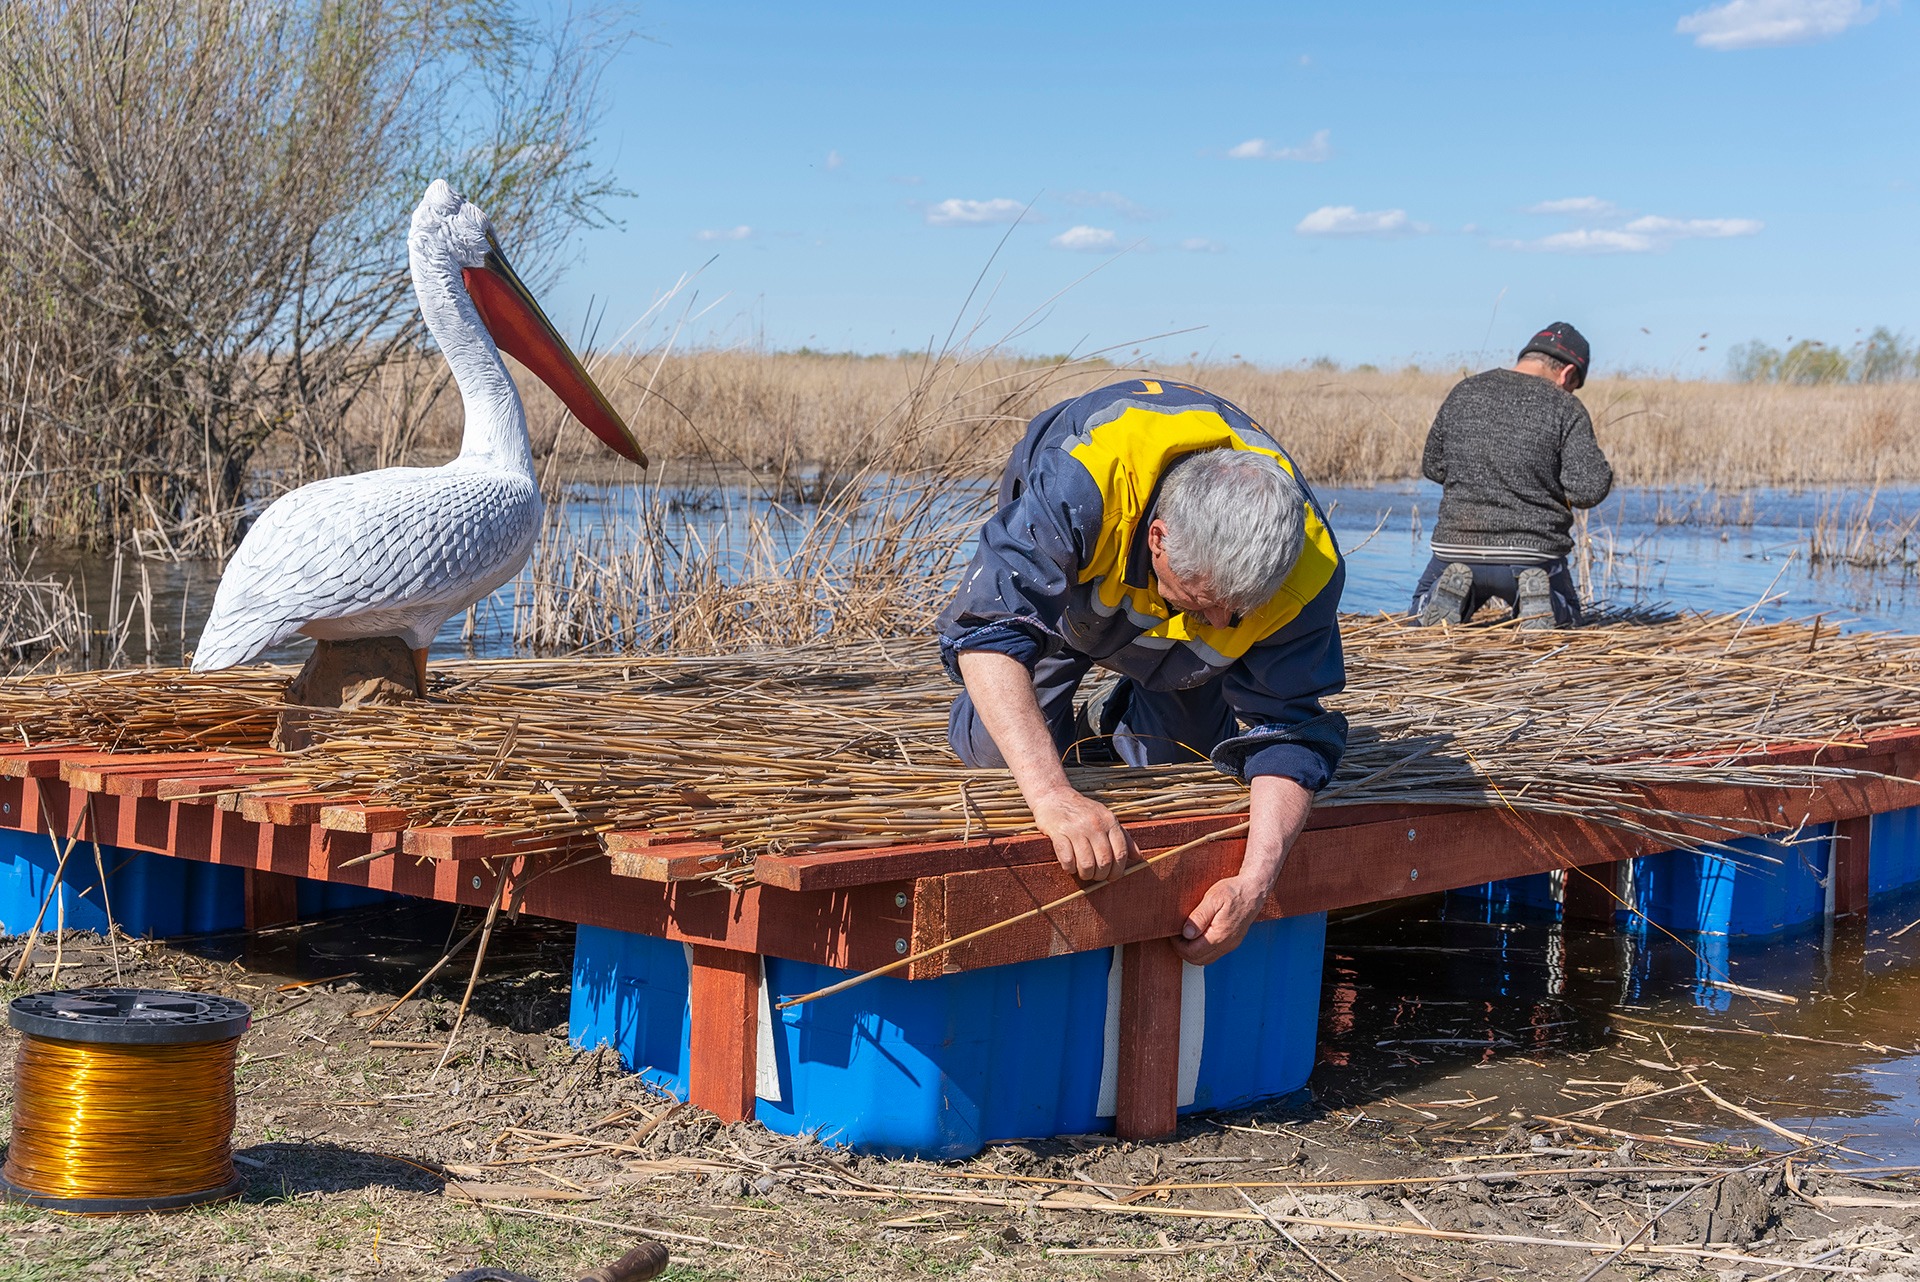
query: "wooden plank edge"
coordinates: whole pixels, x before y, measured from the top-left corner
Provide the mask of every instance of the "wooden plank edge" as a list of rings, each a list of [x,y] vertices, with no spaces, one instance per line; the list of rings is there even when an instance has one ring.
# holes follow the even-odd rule
[[[405,809],[394,806],[352,801],[337,801],[321,807],[318,822],[323,829],[361,834],[398,833],[410,827],[410,815]]]
[[[677,844],[665,844],[608,849],[613,875],[657,882],[670,882],[702,879],[715,871],[727,860],[724,847],[719,842],[702,841]]]

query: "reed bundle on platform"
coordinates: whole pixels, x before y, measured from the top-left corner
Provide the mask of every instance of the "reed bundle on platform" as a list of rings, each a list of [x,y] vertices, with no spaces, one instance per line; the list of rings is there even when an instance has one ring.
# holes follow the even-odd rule
[[[405,807],[417,825],[483,824],[526,837],[565,838],[643,828],[716,841],[742,860],[761,852],[956,839],[1028,829],[1031,817],[1006,772],[962,768],[946,745],[946,711],[955,688],[941,674],[930,641],[835,645],[707,657],[473,661],[438,664],[430,700],[317,716],[315,747],[259,767],[260,783]],[[1758,765],[1741,759],[1763,745],[1802,741],[1844,746],[1872,728],[1912,723],[1920,684],[1920,639],[1838,631],[1822,622],[1761,624],[1726,616],[1529,633],[1505,627],[1423,631],[1381,617],[1344,620],[1350,686],[1335,702],[1353,722],[1349,754],[1321,804],[1381,802],[1511,806],[1667,835],[1684,819],[1645,804],[1644,785],[1682,782],[1789,787],[1847,771],[1838,765]],[[174,669],[87,673],[0,681],[0,722],[25,743],[82,741],[121,751],[266,750],[287,671],[258,668],[194,676]],[[1227,814],[1244,808],[1244,787],[1199,761],[1181,766],[1075,768],[1074,781],[1127,819]]]

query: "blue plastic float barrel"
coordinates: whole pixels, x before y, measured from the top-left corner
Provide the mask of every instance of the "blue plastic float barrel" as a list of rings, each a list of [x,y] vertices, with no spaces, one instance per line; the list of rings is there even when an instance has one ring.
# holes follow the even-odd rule
[[[969,1156],[993,1141],[1109,1131],[1114,1110],[1118,980],[1112,949],[968,971],[933,980],[882,979],[782,1012],[780,1000],[834,983],[851,972],[774,958],[764,961],[755,1118],[777,1132],[818,1133],[824,1141],[870,1152],[944,1159]],[[1317,914],[1257,924],[1237,951],[1205,968],[1186,968],[1182,1000],[1181,1111],[1234,1107],[1289,1094],[1303,1087],[1314,1063],[1326,916]],[[664,1090],[685,1099],[690,1025],[688,962],[684,946],[646,936],[581,925],[577,932],[570,1024],[572,1039],[582,1047],[613,1046],[627,1065]]]

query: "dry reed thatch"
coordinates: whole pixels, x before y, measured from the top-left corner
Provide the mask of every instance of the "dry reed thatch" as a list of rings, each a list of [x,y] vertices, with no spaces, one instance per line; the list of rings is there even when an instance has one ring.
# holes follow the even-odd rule
[[[951,693],[927,643],[872,642],[700,657],[441,664],[431,701],[321,716],[315,748],[263,770],[261,782],[403,806],[422,824],[485,824],[532,838],[577,838],[612,830],[651,829],[716,840],[734,855],[960,838],[1028,829],[1031,818],[1006,772],[962,768],[944,740]],[[1792,787],[1844,772],[1840,767],[1742,764],[1740,754],[1770,742],[1852,743],[1872,728],[1908,724],[1920,685],[1920,640],[1880,634],[1840,634],[1821,624],[1753,624],[1739,615],[1542,633],[1496,628],[1414,630],[1384,617],[1345,620],[1350,689],[1337,702],[1354,723],[1350,752],[1321,804],[1501,805],[1532,813],[1576,815],[1690,845],[1678,832],[1687,818],[1648,807],[1640,785],[1679,782]],[[121,750],[265,749],[286,671],[255,669],[202,675],[150,670],[23,678],[0,683],[0,722],[26,743],[79,740]],[[1161,768],[1076,768],[1074,782],[1130,819],[1225,814],[1244,808],[1243,787],[1200,762]]]

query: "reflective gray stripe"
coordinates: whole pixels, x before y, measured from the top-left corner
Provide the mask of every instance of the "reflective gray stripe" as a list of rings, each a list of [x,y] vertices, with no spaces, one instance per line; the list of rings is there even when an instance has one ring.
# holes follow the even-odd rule
[[[1079,432],[1060,441],[1057,447],[1070,453],[1077,448],[1091,443],[1091,434],[1095,429],[1115,420],[1131,408],[1162,416],[1187,412],[1201,407],[1187,406],[1171,409],[1165,405],[1134,398],[1121,398],[1110,403],[1085,419]]]
[[[1445,544],[1434,542],[1431,546],[1432,555],[1443,560],[1477,564],[1512,564],[1545,565],[1564,559],[1565,554],[1518,547]]]

